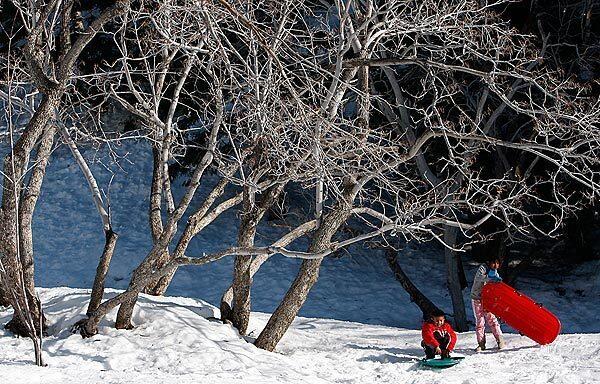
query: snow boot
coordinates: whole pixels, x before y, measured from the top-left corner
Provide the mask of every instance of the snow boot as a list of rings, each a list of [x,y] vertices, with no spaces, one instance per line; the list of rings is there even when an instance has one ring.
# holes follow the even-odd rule
[[[497,340],[498,349],[500,350],[505,348],[505,343],[503,337],[499,337]]]
[[[478,343],[478,347],[474,350],[477,352],[480,352],[486,349],[485,342],[486,341],[483,341]]]

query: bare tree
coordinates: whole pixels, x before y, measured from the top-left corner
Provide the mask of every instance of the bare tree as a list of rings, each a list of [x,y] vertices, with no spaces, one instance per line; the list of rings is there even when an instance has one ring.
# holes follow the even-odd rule
[[[586,201],[570,199],[563,188],[564,180],[578,184],[589,199],[597,195],[598,101],[543,65],[531,37],[517,33],[497,13],[504,1],[482,5],[469,0],[441,3],[374,2],[336,1],[308,7],[294,2],[230,3],[165,3],[157,9],[143,9],[152,26],[157,41],[141,41],[140,58],[127,54],[116,71],[124,86],[110,91],[133,113],[138,114],[151,130],[169,123],[157,110],[155,67],[144,65],[176,46],[180,65],[169,68],[174,82],[162,101],[176,111],[174,90],[185,90],[188,82],[202,83],[208,90],[195,100],[203,108],[202,125],[207,131],[206,149],[179,204],[167,202],[166,221],[151,251],[135,272],[127,291],[101,304],[80,329],[84,337],[95,333],[98,322],[110,310],[121,304],[116,327],[129,328],[136,297],[148,283],[170,278],[179,265],[201,265],[229,256],[237,256],[232,287],[224,296],[222,317],[231,319],[243,334],[248,322],[252,276],[266,258],[275,254],[304,259],[297,277],[255,343],[258,347],[273,350],[303,305],[318,276],[322,259],[337,249],[369,238],[399,235],[420,241],[438,240],[453,252],[481,239],[480,226],[489,221],[501,223],[510,236],[525,236],[533,231],[551,233],[559,227],[564,217]],[[316,216],[269,246],[254,246],[254,234],[266,207],[292,181],[315,192]],[[237,246],[196,259],[185,255],[190,240],[223,211],[242,203]],[[175,242],[176,226],[186,213],[207,167],[213,166],[222,178],[188,220],[180,238]],[[164,180],[166,156],[155,156],[155,175],[153,191],[163,194],[170,188]],[[362,221],[364,232],[350,238],[342,238],[339,229],[352,217]],[[292,250],[295,238],[313,232],[308,250]],[[453,288],[454,316],[460,316],[462,294]],[[238,187],[236,195],[217,203],[217,199],[229,185]],[[456,276],[456,254],[448,253],[449,278]],[[502,173],[493,169],[490,152],[506,165]],[[170,32],[159,20],[167,17],[182,35]],[[512,158],[527,158],[527,168],[520,169]],[[165,262],[158,262],[171,244],[176,246]],[[127,77],[152,78],[142,86]],[[162,150],[171,151],[164,143],[164,130],[158,131]],[[183,74],[191,57],[196,61],[186,78]],[[542,214],[551,225],[540,226],[537,219]],[[263,10],[269,8],[273,16],[265,17]],[[452,232],[465,241],[453,241]]]
[[[4,177],[2,201],[0,247],[6,274],[5,285],[11,289],[24,285],[26,295],[15,299],[8,296],[13,307],[29,308],[34,323],[42,322],[41,306],[36,305],[34,286],[32,233],[31,228],[32,217],[57,127],[49,123],[69,86],[72,77],[74,65],[82,51],[103,26],[128,7],[129,1],[117,1],[105,10],[74,38],[74,31],[71,22],[71,14],[73,10],[73,1],[59,2],[54,0],[42,3],[15,0],[10,3],[18,12],[23,28],[26,32],[26,44],[18,50],[18,55],[22,55],[28,70],[23,81],[30,85],[26,90],[36,89],[41,95],[38,102],[31,108],[33,112],[4,163]],[[16,333],[26,335],[27,331],[19,318],[14,319],[6,326]],[[31,152],[38,146],[33,167],[30,163]],[[31,168],[31,173],[28,178],[28,172]]]
[[[124,58],[110,68],[109,78],[102,79],[112,96],[128,110],[140,118],[163,153],[159,157],[155,149],[151,207],[151,226],[154,232],[154,247],[133,275],[129,290],[133,290],[153,272],[183,257],[191,239],[227,209],[243,202],[238,242],[239,248],[252,248],[256,226],[289,180],[299,180],[304,169],[312,172],[305,159],[312,153],[310,148],[295,143],[309,140],[310,131],[299,127],[313,124],[312,118],[297,104],[287,101],[290,82],[280,71],[274,70],[272,51],[277,49],[277,39],[267,49],[244,38],[248,32],[235,15],[191,2],[187,3],[164,3],[156,9],[150,7],[128,14],[127,19],[137,23],[115,35]],[[209,131],[207,147],[193,174],[185,195],[178,205],[171,203],[167,161],[177,158],[177,149],[185,148],[186,142],[177,139],[183,136],[174,122],[190,106],[206,112],[198,116],[202,129]],[[174,244],[174,253],[167,255],[168,244],[175,240],[177,224],[187,210],[208,166],[217,167],[222,178],[190,217],[180,237]],[[117,328],[130,328],[135,295],[123,301],[118,314]],[[238,304],[248,300],[249,275],[238,267],[236,275]],[[155,293],[163,293],[176,269],[172,268],[154,283]],[[247,325],[249,305],[236,305],[241,333]],[[238,186],[242,191],[218,204],[214,204],[229,184]],[[167,196],[166,225],[161,222],[162,193]],[[189,85],[207,87],[203,93],[191,93]],[[141,34],[135,27],[146,25],[145,39],[137,39]],[[93,332],[96,315],[92,321],[81,326]],[[137,58],[127,50],[132,41],[136,47]],[[252,53],[247,60],[238,54],[247,48]],[[160,113],[161,103],[169,105],[166,116]],[[165,137],[165,132],[171,124],[173,132]],[[228,22],[233,26],[228,32],[224,29]],[[237,30],[240,36],[226,35]],[[249,41],[251,46],[242,45],[241,41]],[[177,92],[185,96],[183,104]],[[224,139],[227,144],[224,148],[219,147]],[[295,126],[287,133],[286,126]],[[165,138],[172,141],[165,146]],[[237,259],[239,264],[245,255]],[[184,62],[183,69],[177,65]]]
[[[55,123],[59,128],[60,133],[80,168],[88,184],[95,205],[102,222],[105,239],[105,245],[99,261],[92,289],[90,301],[87,311],[88,315],[95,311],[102,301],[105,285],[105,281],[118,237],[117,233],[113,229],[109,204],[103,197],[97,182],[86,160],[79,150],[77,145],[70,135],[69,131],[62,121],[58,120]]]
[[[5,305],[14,304],[14,318],[18,319],[22,327],[21,331],[33,341],[36,366],[43,366],[42,349],[43,325],[43,314],[39,297],[35,297],[35,308],[30,308],[30,301],[22,299],[27,297],[27,291],[23,281],[25,281],[22,268],[16,272],[21,284],[16,286],[10,284],[11,277],[4,265],[3,258],[0,257],[0,291],[1,295],[0,304]],[[24,112],[18,107],[28,107],[15,96],[18,89],[18,79],[15,75],[18,61],[13,60],[12,51],[13,36],[9,34],[9,44],[6,57],[3,56],[2,67],[7,70],[3,92],[4,107],[2,111],[6,117],[6,131],[11,148],[11,153],[14,159],[15,122],[19,122],[19,115]],[[47,161],[52,144],[46,133],[38,148],[38,157],[42,158],[42,162]],[[38,164],[31,177],[39,178],[40,171],[46,164]],[[19,212],[17,210],[16,217],[12,218],[15,225],[19,228],[21,227]],[[18,251],[11,262],[15,265],[20,265],[20,256]],[[15,205],[19,204],[19,198],[16,194],[12,196]],[[35,311],[39,314],[36,322],[31,314]],[[18,101],[19,106],[13,107],[13,103]],[[11,169],[15,167],[14,160],[12,160]],[[30,200],[34,197],[29,196]]]
[[[417,8],[398,2],[355,4],[351,13],[345,3],[335,3],[340,19],[338,39],[349,49],[354,46],[356,58],[346,59],[338,55],[338,64],[352,80],[356,68],[368,66],[373,70],[389,67],[412,80],[412,85],[402,84],[405,102],[391,104],[382,97],[374,97],[374,102],[387,103],[390,111],[400,107],[400,114],[408,112],[408,129],[394,137],[386,128],[370,124],[365,132],[360,106],[369,106],[360,98],[365,96],[364,73],[348,91],[358,101],[354,120],[345,123],[356,129],[349,138],[339,129],[329,137],[332,142],[344,141],[344,151],[323,148],[323,153],[332,155],[327,165],[330,193],[340,197],[322,223],[334,226],[344,221],[341,217],[355,204],[377,204],[377,213],[396,225],[394,230],[418,239],[436,238],[455,250],[448,228],[457,228],[463,237],[474,239],[474,229],[490,218],[504,222],[508,228],[522,234],[532,230],[550,231],[537,225],[523,210],[524,201],[551,206],[561,214],[553,217],[553,229],[560,225],[562,215],[572,211],[576,203],[561,194],[561,178],[574,179],[594,195],[596,186],[594,167],[598,137],[592,129],[598,118],[597,102],[545,68],[532,68],[538,57],[528,38],[511,29],[492,11],[499,3],[481,7],[474,2],[462,1],[442,5],[426,3]],[[288,293],[256,341],[256,346],[272,350],[293,319],[318,275],[319,261],[306,261]],[[488,175],[480,159],[491,149],[520,152],[532,157],[534,162],[524,176],[518,179],[509,175]],[[482,113],[490,126],[505,109],[522,121],[521,131],[508,132],[481,127]],[[484,109],[485,101],[470,106],[460,83],[477,85],[485,90],[481,99],[489,98],[492,109]],[[436,173],[423,175],[425,163],[419,161],[421,150],[427,146],[437,156]],[[533,177],[531,168],[539,161],[547,161],[552,175],[549,180]],[[549,186],[553,194],[551,201],[539,191],[543,185]],[[454,308],[464,308],[459,288]],[[330,74],[335,82],[344,71]],[[316,234],[311,247],[318,246],[315,240],[323,240]],[[370,115],[386,112],[383,107],[381,111],[371,110]],[[430,180],[434,175],[438,180],[434,185]],[[456,277],[456,269],[447,274]],[[447,266],[457,268],[452,260]],[[415,84],[414,75],[422,80]],[[415,178],[421,173],[422,182]]]

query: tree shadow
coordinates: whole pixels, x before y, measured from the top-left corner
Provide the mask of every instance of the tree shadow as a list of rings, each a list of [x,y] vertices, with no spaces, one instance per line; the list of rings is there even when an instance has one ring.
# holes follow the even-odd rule
[[[390,364],[399,363],[411,363],[409,362],[418,363],[420,359],[416,357],[402,356],[398,356],[384,353],[380,355],[373,355],[362,357],[356,360],[359,362],[367,362],[367,361],[383,363],[392,363]]]
[[[422,348],[399,348],[397,347],[385,348],[373,346],[365,346],[354,344],[346,344],[347,348],[363,350],[369,350],[381,352],[381,354],[375,354],[358,358],[357,361],[362,362],[369,361],[374,362],[395,364],[398,363],[415,363],[407,369],[409,370],[415,370],[420,368],[420,361],[424,356],[424,352]]]
[[[71,358],[75,355],[85,361],[94,362],[102,364],[104,370],[110,370],[111,368],[107,361],[106,357],[99,355],[81,353],[69,348],[62,345],[61,347],[51,351],[47,349],[43,352],[51,358],[60,357],[64,357]],[[97,342],[99,340],[90,340],[93,342]]]
[[[0,366],[19,366],[19,367],[23,366],[32,367],[30,366],[35,366],[35,360],[33,357],[31,360],[17,359],[12,360],[8,360],[0,359]]]
[[[424,357],[424,352],[422,348],[399,348],[395,347],[391,348],[386,348],[371,346],[363,346],[355,344],[346,344],[346,347],[354,349],[367,350],[372,350],[385,352],[392,355],[408,355],[409,357],[413,357],[417,359]]]

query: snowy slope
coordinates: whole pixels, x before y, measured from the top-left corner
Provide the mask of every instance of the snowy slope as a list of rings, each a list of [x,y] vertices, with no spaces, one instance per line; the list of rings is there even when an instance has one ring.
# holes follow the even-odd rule
[[[67,288],[41,289],[41,298],[46,304],[46,312],[53,325],[44,346],[47,369],[31,366],[31,345],[27,339],[15,339],[0,331],[0,376],[4,382],[15,384],[35,383],[54,384],[69,382],[78,383],[317,383],[462,383],[597,383],[600,372],[600,334],[561,335],[553,345],[541,347],[517,335],[509,335],[507,339],[508,348],[502,351],[472,352],[472,332],[460,335],[457,351],[468,357],[458,366],[441,371],[420,368],[420,331],[324,319],[298,318],[282,341],[277,353],[270,353],[257,349],[240,337],[232,327],[211,319],[219,311],[203,301],[180,297],[162,298],[142,296],[134,318],[141,325],[132,331],[117,331],[109,326],[114,319],[114,313],[101,324],[100,334],[85,340],[67,330],[74,320],[83,317],[88,298],[87,291]],[[253,314],[252,327],[258,330],[266,323],[266,314]],[[0,313],[0,322],[8,321],[9,315],[7,310]]]
[[[67,149],[62,146],[53,154],[34,219],[34,243],[36,255],[36,277],[38,286],[47,287],[66,286],[80,288],[91,288],[97,262],[104,244],[102,227],[83,177]],[[307,317],[327,318],[373,324],[419,328],[421,314],[394,278],[382,254],[358,245],[347,250],[341,258],[327,258],[323,263],[319,279],[299,315]],[[151,175],[151,150],[145,143],[129,142],[114,149],[121,157],[117,167],[105,150],[98,152],[88,149],[83,152],[90,161],[101,188],[107,188],[111,175],[107,168],[115,172],[110,193],[115,228],[120,236],[108,276],[107,287],[126,289],[131,272],[147,253],[151,245],[147,214]],[[600,332],[600,323],[584,320],[591,315],[595,315],[600,304],[600,261],[580,267],[579,275],[563,276],[565,292],[562,296],[545,282],[534,277],[520,281],[519,288],[561,316],[564,332]],[[399,262],[414,281],[433,301],[448,313],[453,311],[446,291],[442,250],[437,246],[409,243],[399,255]],[[200,267],[181,267],[166,294],[199,298],[217,306],[222,294],[231,282],[232,258]],[[273,312],[297,272],[300,260],[275,256],[265,263],[254,279],[252,290],[253,310],[261,312]],[[238,221],[235,210],[231,210],[199,234],[191,243],[188,254],[194,256],[221,250],[235,241]],[[257,242],[265,244],[287,232],[285,228],[263,225],[258,229]],[[200,188],[200,196],[207,193],[214,181],[209,178]],[[467,278],[471,281],[477,265],[466,265]],[[179,182],[175,186],[175,193],[181,195],[183,189]],[[465,302],[470,308],[468,288],[465,292]]]

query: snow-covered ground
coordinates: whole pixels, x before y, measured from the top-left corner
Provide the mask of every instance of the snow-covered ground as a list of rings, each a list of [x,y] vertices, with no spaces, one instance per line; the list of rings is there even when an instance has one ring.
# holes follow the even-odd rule
[[[232,259],[226,259],[205,266],[180,268],[167,295],[188,297],[142,297],[134,319],[137,326],[133,331],[117,331],[109,326],[114,317],[108,316],[98,336],[85,340],[67,330],[82,315],[89,296],[81,288],[90,288],[104,240],[100,222],[80,171],[65,148],[58,148],[51,161],[34,221],[37,284],[42,287],[41,297],[52,326],[44,347],[49,368],[37,368],[30,365],[32,355],[30,341],[23,339],[13,339],[0,330],[0,383],[60,383],[68,381],[87,383],[123,383],[254,382],[258,383],[307,382],[369,383],[374,382],[415,383],[499,383],[512,382],[535,383],[600,383],[600,261],[585,264],[572,271],[533,270],[546,276],[525,275],[519,282],[519,288],[558,315],[563,325],[563,334],[550,346],[540,347],[517,334],[508,334],[506,351],[473,354],[475,335],[467,333],[459,335],[458,351],[469,357],[457,366],[443,371],[419,370],[417,362],[421,355],[419,330],[421,314],[397,282],[380,253],[360,246],[352,247],[340,257],[325,259],[320,277],[300,315],[273,354],[257,349],[239,336],[232,328],[210,319],[219,315],[215,307],[231,279]],[[117,150],[124,157],[120,161],[121,170],[113,166],[105,152],[84,151],[88,159],[96,158],[93,168],[101,187],[107,187],[110,176],[104,165],[114,169],[114,178],[109,191],[115,227],[120,236],[106,285],[119,289],[125,288],[132,270],[149,250],[151,241],[147,221],[148,194],[151,175],[151,154],[146,145],[131,143]],[[255,276],[253,288],[253,313],[250,326],[253,335],[258,335],[297,272],[299,261],[273,256]],[[439,247],[409,243],[400,253],[399,261],[418,287],[447,312],[452,312],[444,282],[443,255]],[[230,211],[201,233],[191,245],[188,255],[197,256],[231,245],[236,236],[236,211]],[[260,227],[257,238],[259,243],[266,243],[286,232],[285,228],[266,224]],[[472,279],[476,265],[466,265],[467,278]],[[0,324],[8,321],[9,311],[0,312]],[[205,194],[211,184],[208,180],[200,191]],[[178,184],[175,192],[181,194],[183,188]],[[464,301],[469,305],[467,289]]]
[[[599,383],[600,367],[600,334],[579,334],[561,335],[552,345],[541,347],[526,338],[513,334],[507,336],[507,349],[500,351],[492,350],[477,354],[472,351],[474,335],[470,332],[460,335],[456,353],[468,356],[460,365],[444,370],[424,369],[420,367],[420,331],[328,319],[298,318],[283,339],[276,354],[259,350],[245,340],[231,327],[213,319],[219,310],[197,299],[174,297],[162,298],[142,296],[133,318],[139,325],[134,331],[118,331],[111,327],[114,315],[103,321],[99,334],[87,340],[67,330],[74,320],[83,317],[88,299],[87,290],[67,288],[41,289],[41,298],[46,304],[46,312],[52,324],[50,331],[52,335],[45,339],[44,356],[50,367],[40,368],[31,365],[31,345],[28,339],[16,339],[0,333],[0,375],[2,382],[14,384],[23,383],[177,383],[418,383],[462,384],[489,383]],[[267,314],[253,314],[252,327],[258,330],[266,323]],[[8,310],[0,313],[0,322],[9,320]]]

